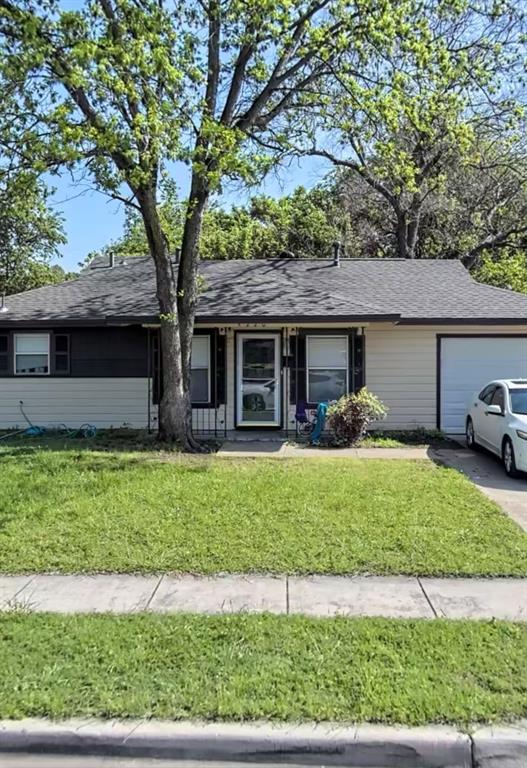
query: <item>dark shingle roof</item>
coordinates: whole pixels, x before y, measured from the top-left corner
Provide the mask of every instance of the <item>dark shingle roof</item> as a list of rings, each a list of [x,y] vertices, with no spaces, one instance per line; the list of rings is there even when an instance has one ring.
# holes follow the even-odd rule
[[[459,262],[446,260],[352,259],[341,261],[340,268],[327,260],[270,259],[266,260],[203,261],[199,267],[205,283],[196,314],[198,321],[313,321],[398,320],[402,322],[490,322],[527,323],[527,295],[476,283]],[[117,261],[113,268],[104,268],[97,262],[74,280],[58,285],[44,287],[7,297],[8,312],[0,315],[0,325],[15,323],[33,324],[130,322],[134,321],[155,322],[158,313],[153,264],[149,257]]]

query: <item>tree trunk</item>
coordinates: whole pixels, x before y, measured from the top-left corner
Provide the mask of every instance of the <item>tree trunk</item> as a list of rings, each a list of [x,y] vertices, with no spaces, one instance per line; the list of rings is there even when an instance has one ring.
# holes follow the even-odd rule
[[[419,232],[419,213],[398,208],[395,212],[396,214],[396,227],[397,257],[403,259],[415,259]]]
[[[408,258],[407,239],[407,223],[404,211],[400,210],[396,210],[396,230],[397,252],[397,257],[403,259]]]
[[[407,226],[407,241],[406,245],[407,253],[407,258],[415,259],[418,255],[418,247],[420,235],[420,224],[423,202],[420,192],[413,193],[411,204],[406,214]]]
[[[155,189],[149,188],[136,192],[141,211],[150,252],[155,264],[157,295],[160,312],[160,346],[163,374],[163,393],[159,407],[159,424],[158,435],[160,440],[179,445],[183,450],[198,451],[200,447],[192,435],[192,412],[190,396],[190,371],[186,369],[181,338],[181,325],[177,297],[177,283],[174,264],[159,220]],[[186,365],[190,369],[190,357]]]
[[[180,320],[180,334],[183,364],[188,389],[190,389],[191,365],[191,351],[196,307],[199,295],[198,276],[199,254],[198,249],[203,217],[209,198],[209,190],[207,182],[201,177],[194,173],[191,186],[183,235],[178,273],[177,294],[178,315]]]
[[[416,258],[416,251],[418,239],[419,229],[419,222],[417,216],[413,216],[411,220],[407,226],[407,258],[413,259]]]

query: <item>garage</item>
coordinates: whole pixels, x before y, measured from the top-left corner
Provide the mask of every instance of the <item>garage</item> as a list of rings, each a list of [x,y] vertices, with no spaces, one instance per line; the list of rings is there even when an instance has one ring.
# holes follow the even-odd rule
[[[438,336],[438,371],[439,427],[445,432],[451,434],[463,434],[465,430],[465,421],[468,402],[475,391],[482,389],[485,384],[495,379],[527,378],[527,336],[497,335],[479,336],[458,337]]]

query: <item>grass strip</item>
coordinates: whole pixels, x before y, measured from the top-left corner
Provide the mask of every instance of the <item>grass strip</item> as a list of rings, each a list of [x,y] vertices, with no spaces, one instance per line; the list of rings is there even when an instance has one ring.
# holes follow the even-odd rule
[[[466,724],[479,721],[507,720],[527,716],[527,626],[500,622],[281,617],[267,615],[175,616],[137,615],[120,616],[88,615],[4,614],[0,616],[0,718],[45,717],[118,717],[195,718],[243,721],[263,718],[280,721],[364,721],[407,724],[442,723]]]

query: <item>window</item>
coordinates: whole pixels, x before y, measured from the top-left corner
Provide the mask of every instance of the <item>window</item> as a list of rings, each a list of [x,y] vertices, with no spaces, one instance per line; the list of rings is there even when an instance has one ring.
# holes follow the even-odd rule
[[[338,399],[348,391],[348,336],[307,336],[307,398],[309,403],[316,403]]]
[[[498,386],[495,391],[492,397],[491,404],[494,405],[499,405],[503,414],[505,407],[505,402],[504,391],[502,387]]]
[[[481,391],[479,395],[479,399],[487,404],[487,405],[491,403],[492,398],[496,389],[496,384],[492,384],[487,386]]]
[[[527,389],[509,389],[510,396],[511,402],[511,409],[513,413],[523,415],[527,415]]]
[[[20,375],[49,375],[49,334],[31,334],[15,334],[14,341],[15,374]]]
[[[210,400],[210,336],[206,335],[196,335],[193,337],[191,358],[191,399],[192,403],[208,403]]]

